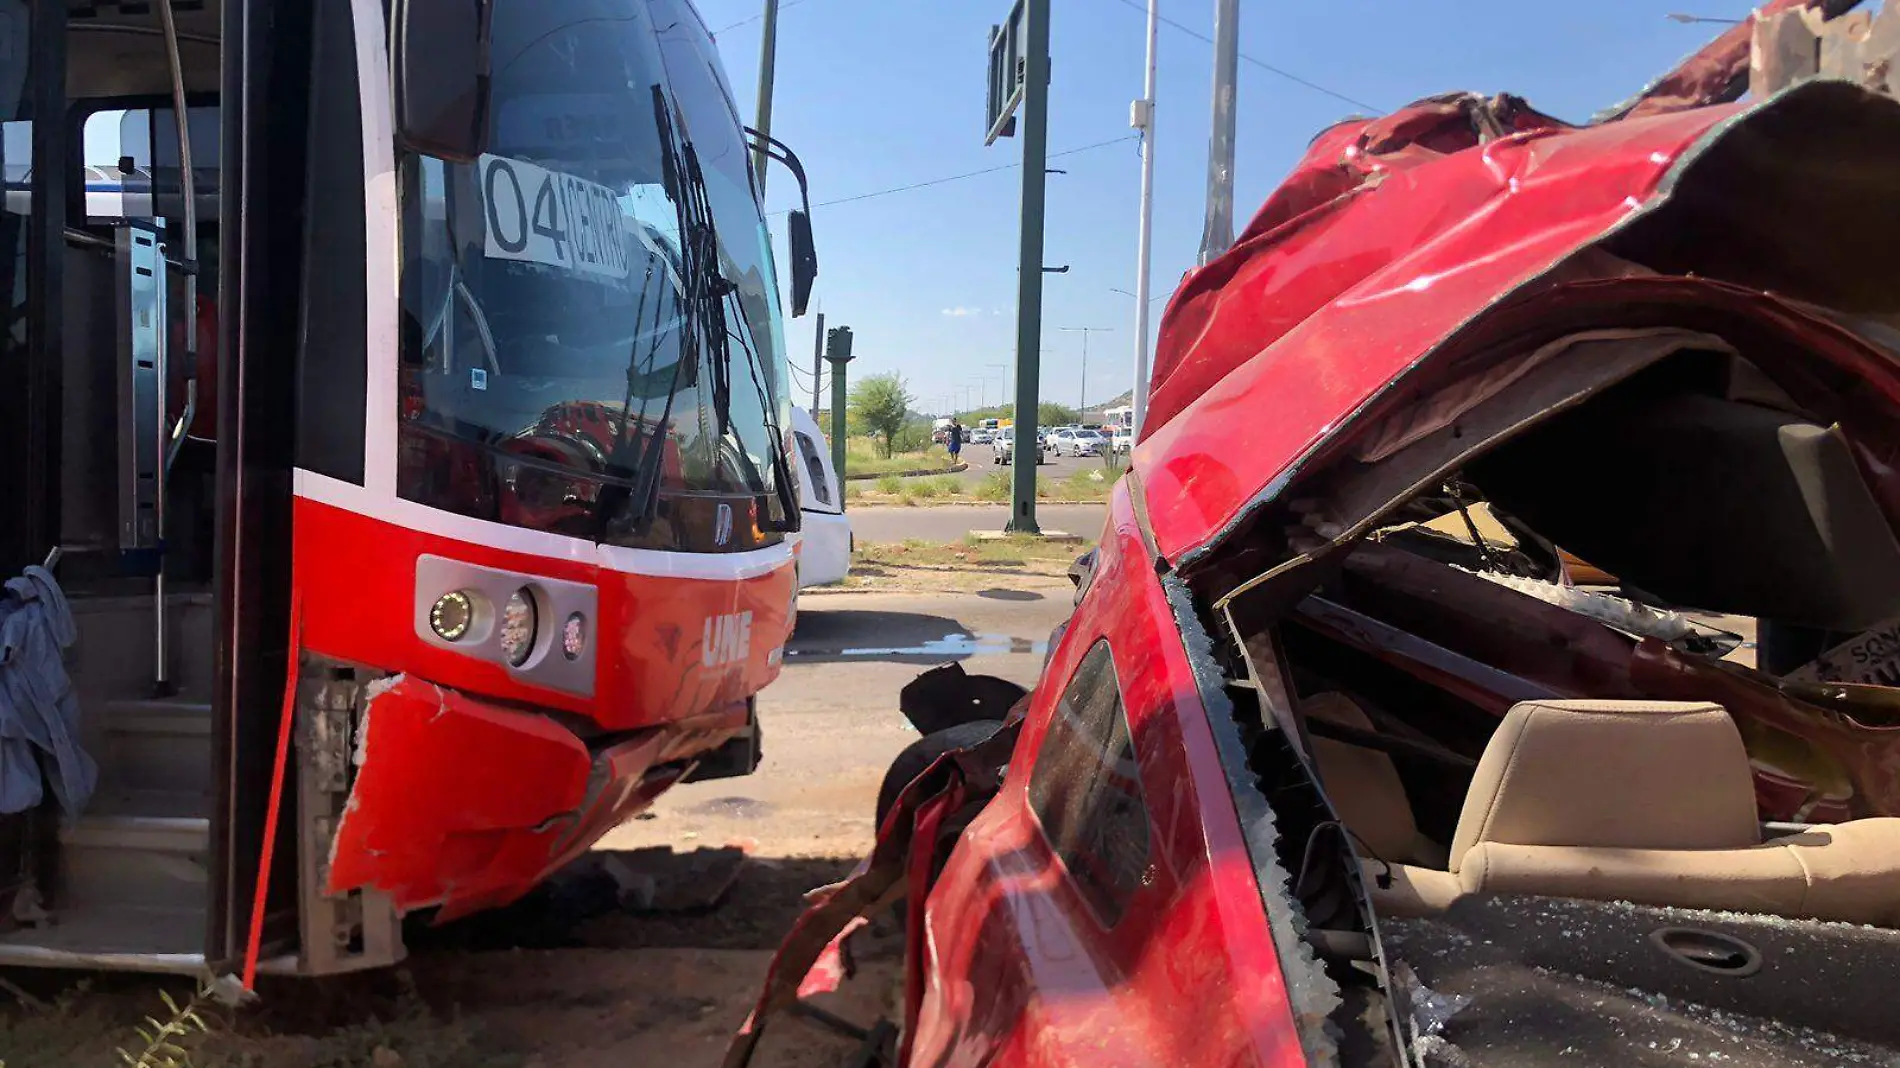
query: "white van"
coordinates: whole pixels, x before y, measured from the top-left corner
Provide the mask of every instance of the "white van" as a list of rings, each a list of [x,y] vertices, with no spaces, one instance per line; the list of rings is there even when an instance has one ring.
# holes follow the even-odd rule
[[[813,416],[806,409],[794,407],[792,420],[802,517],[802,532],[797,536],[799,589],[842,582],[847,577],[854,541],[849,522],[843,511],[842,485],[832,464],[827,440]]]

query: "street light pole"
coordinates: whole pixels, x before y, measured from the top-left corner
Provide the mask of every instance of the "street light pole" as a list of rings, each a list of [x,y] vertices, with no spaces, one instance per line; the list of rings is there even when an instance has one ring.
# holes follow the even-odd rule
[[[814,352],[812,394],[812,410],[815,419],[819,409],[821,384],[823,376],[825,332],[825,318],[822,310],[816,313],[816,326],[814,336]]]
[[[760,72],[755,127],[761,136],[761,142],[754,154],[754,167],[761,200],[763,202],[769,160],[764,150],[765,139],[770,137],[775,73],[776,43],[779,0],[765,0],[760,65]]]
[[[1214,41],[1213,117],[1209,146],[1206,216],[1198,263],[1204,266],[1222,254],[1233,242],[1233,195],[1235,159],[1239,0],[1216,0]]]
[[[985,365],[989,369],[997,373],[1002,397],[1006,399],[1010,396],[1009,389],[1008,365],[1004,363],[990,363]]]
[[[1135,300],[1135,367],[1132,400],[1133,411],[1132,422],[1133,434],[1139,438],[1145,415],[1149,377],[1149,354],[1151,245],[1153,214],[1154,147],[1157,63],[1158,0],[1149,0],[1146,27],[1146,62],[1143,99],[1135,103],[1130,123],[1142,133],[1140,205],[1138,231],[1138,258]]]
[[[1082,359],[1082,378],[1080,392],[1080,402],[1078,413],[1086,410],[1086,393],[1087,383],[1086,379],[1089,335],[1095,332],[1113,332],[1113,328],[1089,327],[1063,327],[1063,332],[1080,332],[1083,336]]]

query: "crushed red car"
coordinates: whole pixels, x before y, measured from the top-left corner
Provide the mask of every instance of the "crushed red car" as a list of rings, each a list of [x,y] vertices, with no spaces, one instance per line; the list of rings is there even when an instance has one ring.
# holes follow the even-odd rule
[[[909,1065],[1816,1065],[1896,1063],[1900,1028],[1886,980],[1900,971],[1900,659],[1900,177],[1900,103],[1845,83],[1814,81],[1747,106],[1688,99],[1573,128],[1508,97],[1447,96],[1327,130],[1226,256],[1186,279],[1164,320],[1148,430],[1114,495],[1099,547],[1076,566],[1077,601],[1034,691],[1005,714],[995,695],[926,736],[891,790],[876,850],[849,881],[821,892],[789,937],[728,1065],[738,1065],[860,918],[904,898],[908,940],[897,1063]]]

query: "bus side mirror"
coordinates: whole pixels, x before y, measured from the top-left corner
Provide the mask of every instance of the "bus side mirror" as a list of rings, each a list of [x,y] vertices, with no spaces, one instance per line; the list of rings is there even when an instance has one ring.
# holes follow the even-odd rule
[[[494,0],[396,0],[392,24],[392,71],[396,134],[403,146],[453,163],[472,163],[483,153],[487,134],[490,22]]]
[[[797,180],[802,207],[788,212],[788,238],[792,269],[792,317],[797,318],[805,314],[818,269],[810,212],[809,187],[807,177],[801,161],[787,145],[750,127],[745,127],[744,131],[751,146],[767,158],[783,165]]]
[[[788,213],[788,237],[792,271],[792,317],[799,317],[805,315],[817,273],[817,259],[810,217],[805,210],[795,209]]]

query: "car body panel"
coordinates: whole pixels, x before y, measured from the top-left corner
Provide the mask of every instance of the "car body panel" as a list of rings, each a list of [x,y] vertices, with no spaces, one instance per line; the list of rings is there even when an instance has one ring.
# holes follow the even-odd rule
[[[1172,562],[1204,549],[1327,439],[1430,359],[1448,359],[1463,331],[1528,287],[1551,284],[1608,235],[1659,207],[1715,142],[1776,124],[1775,111],[1825,110],[1828,94],[1863,93],[1839,84],[1805,84],[1760,104],[1707,107],[1574,129],[1517,106],[1496,120],[1522,129],[1480,144],[1471,126],[1479,100],[1430,100],[1383,119],[1347,122],[1325,132],[1225,255],[1189,275],[1170,302],[1160,332],[1153,394],[1134,464],[1144,471],[1158,549]],[[1421,123],[1452,139],[1452,151],[1422,148],[1414,141]],[[1274,396],[1274,419],[1257,418],[1258,397]]]
[[[1001,791],[964,834],[933,887],[924,910],[922,990],[917,992],[910,1063],[952,1065],[1293,1065],[1304,1064],[1255,878],[1187,655],[1173,625],[1165,593],[1149,567],[1127,492],[1118,487],[1089,591],[1044,671],[1056,684],[1038,689]],[[1029,775],[1050,731],[1063,681],[1101,637],[1110,644],[1135,747],[1153,844],[1144,883],[1113,930],[1105,930],[1053,852],[1029,804]]]
[[[1495,370],[1504,342],[1649,320],[1735,326],[1778,343],[1790,401],[1833,394],[1867,483],[1892,526],[1900,523],[1900,363],[1868,339],[1884,327],[1825,309],[1891,314],[1900,226],[1883,210],[1900,178],[1900,105],[1843,83],[1809,82],[1752,107],[1640,108],[1638,118],[1577,130],[1506,99],[1436,98],[1386,118],[1329,129],[1228,255],[1187,278],[1164,320],[1153,403],[1091,566],[1077,568],[1078,604],[1033,693],[1002,782],[935,871],[929,840],[912,845],[905,1064],[997,1067],[1127,1064],[1289,1065],[1324,1062],[1301,1042],[1321,1029],[1308,1000],[1299,940],[1274,938],[1300,921],[1273,859],[1279,842],[1229,695],[1217,689],[1236,669],[1215,659],[1202,613],[1219,615],[1194,583],[1227,596],[1279,559],[1296,568],[1347,535],[1299,480],[1316,458],[1334,461],[1384,427],[1429,424],[1455,438],[1458,418],[1433,407],[1435,389]],[[1069,679],[1099,638],[1112,648],[1152,842],[1148,869],[1112,924],[1090,904],[1036,811],[1030,785],[1051,751]],[[1766,679],[1745,680],[1720,663],[1695,664],[1650,638],[1616,651],[1631,692],[1653,699],[1716,700],[1885,781],[1862,795],[1884,809],[1900,797],[1900,726],[1856,724]],[[1486,713],[1534,696],[1604,696],[1596,649],[1553,639],[1536,652],[1562,671],[1492,671],[1463,694]],[[1473,598],[1440,606],[1486,634],[1534,645],[1540,634]],[[1248,520],[1289,492],[1288,525],[1268,551],[1240,536]],[[1403,644],[1343,616],[1334,620],[1389,666],[1406,657]],[[1758,810],[1776,812],[1776,788],[1800,794],[1801,751],[1780,786],[1757,777]],[[1451,693],[1459,665],[1413,658],[1406,669]],[[1801,240],[1791,202],[1813,215],[1834,243]],[[928,837],[945,815],[880,831],[880,849],[896,831]],[[1739,213],[1691,228],[1696,211],[1725,200]],[[1880,197],[1826,184],[1824,169],[1847,175]],[[1845,154],[1866,168],[1801,166]],[[1280,714],[1260,695],[1258,726]],[[1075,435],[1066,427],[1049,435],[1059,452]],[[1675,247],[1706,249],[1714,269]],[[1810,155],[1808,136],[1837,138]],[[1442,583],[1415,599],[1445,601]],[[1723,231],[1740,216],[1765,222]]]

